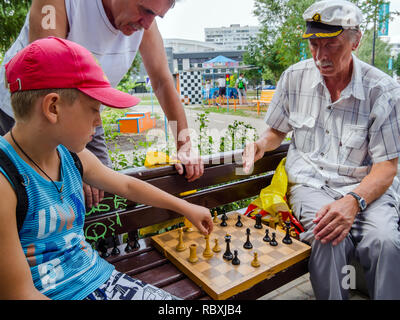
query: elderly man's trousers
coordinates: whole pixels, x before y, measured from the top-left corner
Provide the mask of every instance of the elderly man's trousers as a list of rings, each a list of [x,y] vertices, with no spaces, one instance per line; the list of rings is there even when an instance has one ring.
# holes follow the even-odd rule
[[[312,248],[309,263],[310,280],[317,299],[347,299],[349,289],[354,289],[355,277],[355,268],[349,264],[353,258],[359,261],[363,269],[369,296],[373,299],[400,299],[400,247],[399,210],[397,202],[389,195],[385,194],[370,204],[365,211],[358,213],[350,231],[344,240],[334,247],[331,243],[324,244],[314,238],[313,230],[315,226],[314,219],[317,211],[323,206],[341,198],[341,195],[328,187],[317,189],[305,186],[290,187],[288,201],[296,217],[302,224],[306,231],[300,235],[300,239],[311,244]]]

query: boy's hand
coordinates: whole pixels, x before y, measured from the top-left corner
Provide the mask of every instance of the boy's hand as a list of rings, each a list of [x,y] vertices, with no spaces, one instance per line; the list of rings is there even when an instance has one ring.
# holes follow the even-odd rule
[[[93,206],[97,207],[104,197],[104,191],[93,187],[83,182],[83,188],[85,196],[86,206],[87,208],[91,208]]]
[[[185,215],[187,219],[189,219],[192,223],[203,235],[207,235],[211,233],[213,229],[213,223],[210,212],[207,208],[193,204],[190,204],[189,208],[189,212]]]

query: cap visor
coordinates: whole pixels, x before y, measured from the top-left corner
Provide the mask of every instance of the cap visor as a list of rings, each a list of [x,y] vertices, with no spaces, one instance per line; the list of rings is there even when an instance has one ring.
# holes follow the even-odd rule
[[[322,38],[330,38],[335,37],[341,34],[343,30],[344,29],[340,26],[334,26],[321,23],[317,22],[311,22],[307,21],[307,27],[306,32],[302,35],[303,39]]]
[[[118,108],[122,109],[132,107],[138,104],[141,100],[138,98],[131,95],[118,90],[111,87],[101,88],[77,88],[82,92],[94,99],[100,101],[103,105],[108,106],[114,108]]]

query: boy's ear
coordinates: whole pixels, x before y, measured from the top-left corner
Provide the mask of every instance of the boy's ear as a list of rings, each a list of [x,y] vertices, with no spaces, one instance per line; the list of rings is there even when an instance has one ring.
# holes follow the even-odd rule
[[[54,124],[58,121],[59,111],[60,113],[61,97],[56,93],[50,93],[45,96],[44,97],[41,104],[43,114],[47,120]]]

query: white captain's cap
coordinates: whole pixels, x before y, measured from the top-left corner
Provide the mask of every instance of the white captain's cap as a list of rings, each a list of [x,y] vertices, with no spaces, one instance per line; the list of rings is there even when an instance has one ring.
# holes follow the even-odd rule
[[[328,38],[335,37],[341,34],[344,29],[351,29],[359,26],[363,18],[361,10],[351,2],[343,0],[326,0],[322,1],[319,1],[310,6],[304,13],[303,17],[306,22],[306,31],[303,35],[303,39],[318,38]]]

